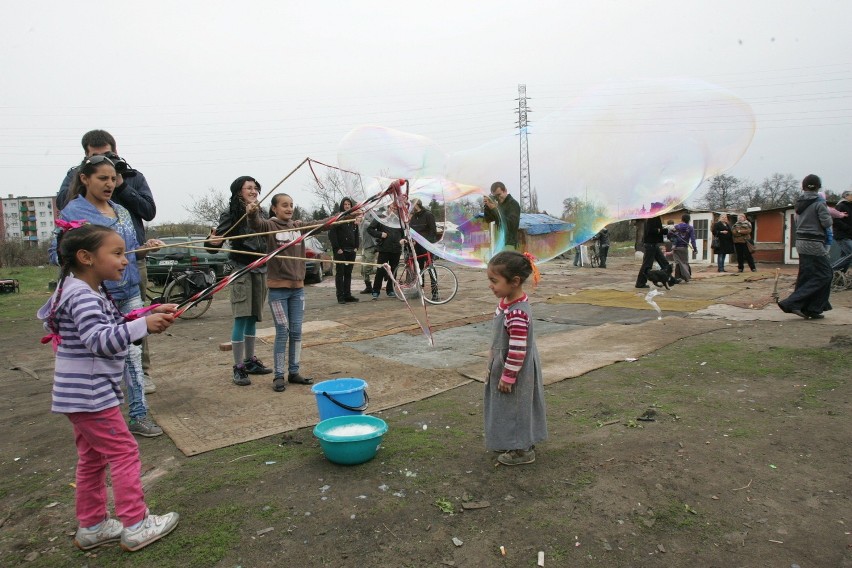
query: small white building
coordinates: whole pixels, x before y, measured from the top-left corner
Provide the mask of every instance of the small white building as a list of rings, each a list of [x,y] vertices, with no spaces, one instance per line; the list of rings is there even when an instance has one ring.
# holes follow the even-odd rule
[[[10,194],[7,198],[0,199],[0,236],[6,241],[16,241],[28,243],[35,247],[40,242],[49,242],[53,236],[54,220],[57,216],[55,196],[45,197],[30,197],[24,196],[16,197]]]

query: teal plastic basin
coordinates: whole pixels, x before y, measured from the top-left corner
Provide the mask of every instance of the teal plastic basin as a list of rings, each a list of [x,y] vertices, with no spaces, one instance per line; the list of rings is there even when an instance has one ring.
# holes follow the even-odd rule
[[[331,462],[343,465],[352,465],[364,463],[374,458],[388,428],[385,421],[377,417],[366,415],[349,415],[330,418],[322,421],[315,426],[313,433],[319,440],[325,456]],[[340,433],[340,428],[349,426],[363,430],[372,426],[372,431],[353,434]],[[338,428],[338,433],[333,432]]]

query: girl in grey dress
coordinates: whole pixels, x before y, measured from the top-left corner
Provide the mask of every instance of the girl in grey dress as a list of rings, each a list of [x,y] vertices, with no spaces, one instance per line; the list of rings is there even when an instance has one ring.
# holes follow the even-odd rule
[[[536,285],[540,277],[531,255],[510,251],[498,253],[490,260],[487,271],[490,289],[500,300],[495,315],[491,351],[485,388],[484,411],[486,445],[488,449],[502,452],[496,460],[503,465],[523,465],[535,462],[534,444],[547,438],[546,414],[541,366],[533,335],[531,309],[522,285],[531,274]]]

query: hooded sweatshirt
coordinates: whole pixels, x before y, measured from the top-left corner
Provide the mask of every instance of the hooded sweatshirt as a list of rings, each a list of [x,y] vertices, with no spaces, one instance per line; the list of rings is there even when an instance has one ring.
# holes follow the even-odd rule
[[[121,386],[125,373],[125,360],[129,344],[148,335],[147,324],[144,317],[127,322],[111,301],[82,281],[71,275],[62,280],[61,286],[37,313],[38,318],[45,322],[45,330],[52,331],[48,321],[54,312],[53,318],[58,328],[61,341],[57,347],[51,410],[57,413],[98,412],[119,405],[123,399]],[[54,311],[53,303],[58,295],[58,303]]]
[[[306,272],[304,240],[285,249],[266,264],[268,268],[267,277],[267,288],[303,288]],[[283,221],[275,217],[266,220],[257,209],[254,214],[248,216],[248,223],[253,232],[261,232],[280,231],[259,238],[265,239],[266,250],[262,252],[270,252],[289,242],[296,240],[302,233],[296,227],[293,220]]]
[[[795,207],[796,217],[796,247],[799,254],[822,255],[826,253],[824,245],[826,241],[826,229],[832,227],[832,220],[826,203],[820,199],[816,191],[806,191],[801,193],[797,199]]]

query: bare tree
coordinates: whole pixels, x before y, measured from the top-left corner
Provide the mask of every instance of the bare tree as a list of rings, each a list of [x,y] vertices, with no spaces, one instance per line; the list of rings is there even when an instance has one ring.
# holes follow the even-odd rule
[[[318,199],[321,208],[327,211],[336,211],[341,200],[352,193],[352,189],[358,182],[357,176],[334,169],[328,169],[324,175],[318,180],[314,178],[305,188]]]
[[[758,197],[751,206],[759,206],[765,209],[770,208],[783,206],[794,203],[799,191],[799,182],[790,174],[785,174],[775,173],[763,180],[759,187]]]
[[[748,180],[742,180],[733,176],[722,174],[709,179],[709,184],[703,196],[697,200],[697,206],[705,209],[725,211],[736,210],[743,210],[751,206],[758,205],[761,187]]]
[[[191,204],[183,207],[191,216],[192,220],[197,223],[208,226],[217,224],[220,216],[228,207],[230,197],[210,186],[206,194],[199,197],[192,196]]]

